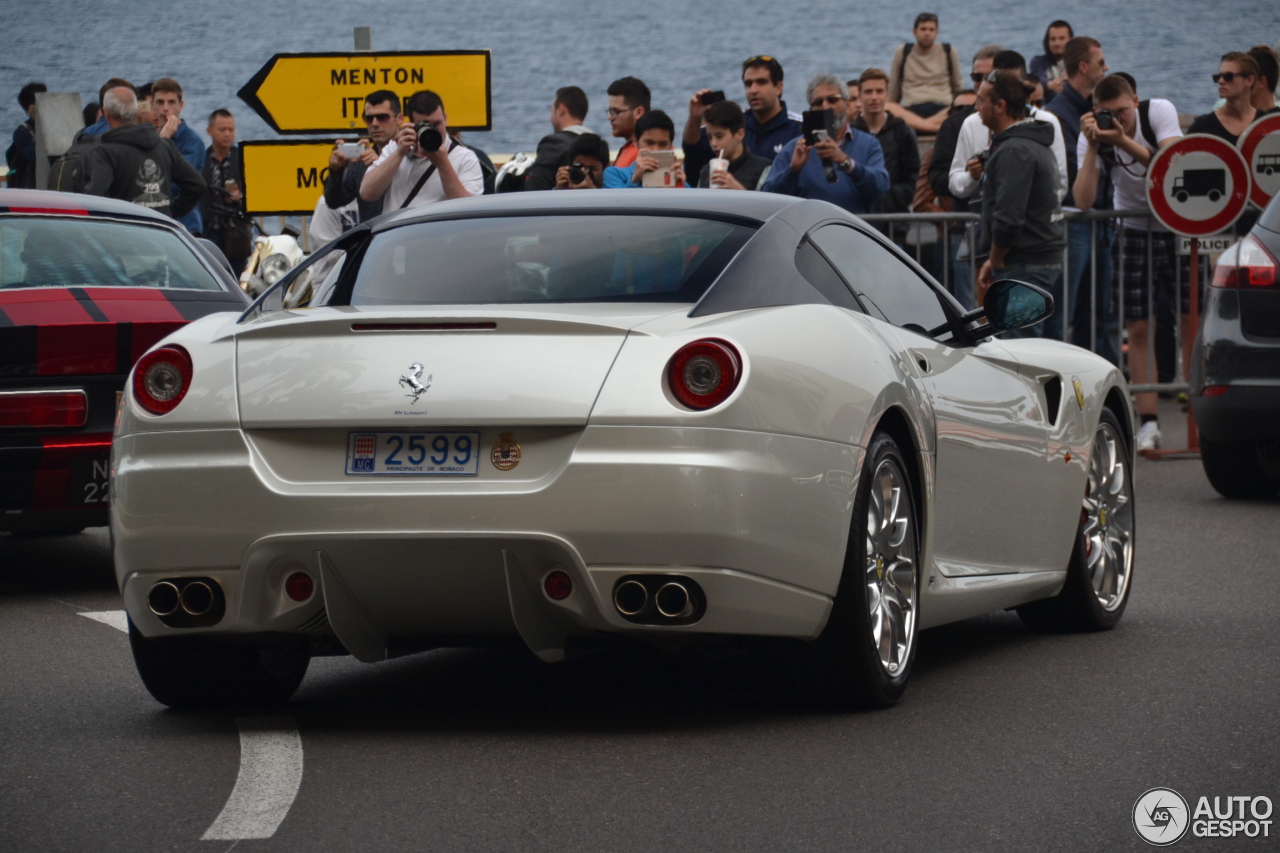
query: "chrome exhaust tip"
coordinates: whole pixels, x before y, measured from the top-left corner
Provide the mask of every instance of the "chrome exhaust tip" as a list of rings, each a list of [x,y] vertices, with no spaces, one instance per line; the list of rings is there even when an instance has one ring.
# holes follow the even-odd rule
[[[165,617],[173,615],[180,607],[181,595],[176,585],[168,581],[162,581],[153,585],[148,593],[147,600],[148,607],[156,616]]]
[[[615,587],[614,600],[615,606],[620,613],[625,616],[635,616],[644,610],[648,602],[648,592],[643,584],[635,580],[627,580]]]
[[[676,582],[668,582],[659,588],[655,596],[655,605],[658,612],[663,616],[669,618],[679,618],[691,615],[692,611],[691,598],[688,590],[683,584]]]
[[[186,584],[179,595],[182,608],[187,614],[197,617],[207,614],[214,606],[215,599],[213,591],[209,585],[202,581],[193,581]]]

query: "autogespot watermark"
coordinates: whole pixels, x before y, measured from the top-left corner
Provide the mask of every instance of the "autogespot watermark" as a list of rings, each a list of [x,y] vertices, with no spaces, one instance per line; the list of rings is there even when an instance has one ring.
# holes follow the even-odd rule
[[[1243,795],[1221,796],[1200,796],[1193,810],[1179,793],[1169,788],[1157,787],[1144,792],[1134,804],[1132,815],[1133,826],[1143,840],[1155,846],[1169,846],[1181,840],[1189,829],[1196,838],[1232,838],[1242,836],[1250,838],[1269,838],[1273,805],[1269,797]]]

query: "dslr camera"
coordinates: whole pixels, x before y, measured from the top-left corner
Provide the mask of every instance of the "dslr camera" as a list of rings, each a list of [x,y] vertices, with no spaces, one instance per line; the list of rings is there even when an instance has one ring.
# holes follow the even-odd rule
[[[424,152],[436,152],[443,146],[443,135],[433,122],[426,120],[414,124],[418,145]]]
[[[1115,128],[1115,114],[1112,110],[1106,109],[1100,109],[1095,112],[1095,120],[1097,128],[1104,130],[1110,130]]]
[[[570,167],[569,176],[571,184],[581,184],[586,178],[587,174],[586,167],[580,162],[574,162]]]

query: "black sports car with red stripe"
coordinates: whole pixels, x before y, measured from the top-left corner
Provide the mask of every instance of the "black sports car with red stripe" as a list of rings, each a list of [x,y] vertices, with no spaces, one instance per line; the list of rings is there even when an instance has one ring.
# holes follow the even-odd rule
[[[209,244],[192,238],[176,221],[133,204],[76,194],[0,189],[0,532],[71,532],[108,523],[108,463],[116,405],[132,365],[152,345],[187,322],[217,311],[243,311],[249,302],[220,253]]]

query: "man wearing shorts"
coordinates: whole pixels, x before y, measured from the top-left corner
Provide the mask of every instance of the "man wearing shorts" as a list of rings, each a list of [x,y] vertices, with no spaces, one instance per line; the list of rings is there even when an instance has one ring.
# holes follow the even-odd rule
[[[1146,170],[1155,154],[1182,136],[1175,106],[1165,99],[1154,99],[1142,106],[1128,81],[1119,75],[1110,75],[1099,82],[1093,93],[1094,112],[1083,114],[1077,150],[1078,170],[1072,192],[1080,209],[1093,207],[1102,170],[1106,169],[1112,179],[1114,210],[1149,210],[1145,193]],[[1135,385],[1150,382],[1156,369],[1149,352],[1150,317],[1157,299],[1172,298],[1176,287],[1178,258],[1175,235],[1151,220],[1151,244],[1148,252],[1147,222],[1137,219],[1125,219],[1120,233],[1124,296],[1124,317],[1128,333],[1130,378]],[[1137,450],[1159,448],[1161,437],[1157,415],[1157,396],[1153,391],[1136,394],[1137,408],[1142,421],[1136,440]],[[1181,288],[1181,336],[1184,365],[1189,365],[1194,330],[1189,328],[1189,289]],[[1099,128],[1098,114],[1108,109],[1113,116],[1111,129]],[[1149,281],[1157,292],[1149,291]]]

